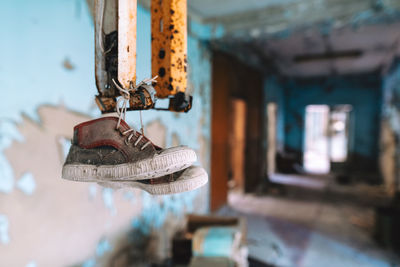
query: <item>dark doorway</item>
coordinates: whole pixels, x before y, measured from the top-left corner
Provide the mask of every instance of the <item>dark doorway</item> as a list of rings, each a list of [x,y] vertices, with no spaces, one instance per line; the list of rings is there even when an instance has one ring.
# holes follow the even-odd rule
[[[219,52],[214,52],[213,57],[212,86],[212,97],[211,166],[211,197],[210,206],[211,210],[215,210],[227,203],[228,184],[233,188],[246,192],[253,192],[262,181],[266,158],[266,149],[263,145],[263,129],[262,125],[263,119],[263,75],[255,69],[239,61],[232,56]]]

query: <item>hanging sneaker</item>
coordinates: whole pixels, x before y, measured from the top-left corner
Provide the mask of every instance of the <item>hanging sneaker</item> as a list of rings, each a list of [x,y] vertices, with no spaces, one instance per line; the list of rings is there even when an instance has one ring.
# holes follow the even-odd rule
[[[62,178],[75,181],[92,182],[117,181],[132,181],[159,177],[177,172],[189,167],[197,160],[195,152],[191,149],[185,146],[180,146],[166,149],[162,149],[155,145],[139,132],[129,127],[125,121],[117,117],[105,117],[82,123],[74,127],[74,134],[71,147],[62,170]]]
[[[185,169],[162,177],[143,180],[137,181],[122,181],[102,182],[98,182],[99,185],[115,189],[126,188],[128,187],[141,189],[153,195],[162,195],[175,194],[194,190],[199,188],[205,185],[208,181],[208,175],[206,171],[202,168],[198,166],[191,166]]]

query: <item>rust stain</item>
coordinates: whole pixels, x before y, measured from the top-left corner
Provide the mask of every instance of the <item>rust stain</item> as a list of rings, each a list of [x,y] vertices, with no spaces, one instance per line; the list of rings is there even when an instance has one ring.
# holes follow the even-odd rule
[[[158,98],[165,98],[170,95],[174,95],[179,92],[185,92],[187,85],[187,75],[186,71],[187,67],[187,4],[185,0],[151,0],[151,7],[152,37],[152,76],[158,75],[158,81],[155,85]]]

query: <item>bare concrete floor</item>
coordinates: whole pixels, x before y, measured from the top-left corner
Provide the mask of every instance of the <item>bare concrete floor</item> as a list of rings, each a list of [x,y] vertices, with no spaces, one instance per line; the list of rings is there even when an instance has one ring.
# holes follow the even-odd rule
[[[374,224],[374,216],[373,203],[386,201],[381,196],[379,187],[357,186],[339,186],[332,183],[329,177],[325,177],[283,176],[281,180],[287,181],[305,179],[296,186],[291,185],[286,186],[277,193],[260,196],[252,195],[244,195],[237,192],[229,192],[229,205],[221,210],[219,214],[232,215],[240,215],[246,217],[248,222],[248,240],[250,256],[273,266],[302,266],[306,267],[321,266],[328,267],[357,266],[400,266],[400,260],[395,254],[380,247],[374,242],[372,235]],[[318,186],[306,186],[312,180],[317,181]]]

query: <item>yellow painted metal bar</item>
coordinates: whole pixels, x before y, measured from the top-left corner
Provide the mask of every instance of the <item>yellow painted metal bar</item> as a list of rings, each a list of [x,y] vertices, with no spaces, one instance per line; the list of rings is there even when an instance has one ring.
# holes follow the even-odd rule
[[[134,86],[136,83],[136,46],[137,24],[137,0],[118,0],[118,79],[121,84],[124,88],[129,88],[131,82]]]
[[[155,85],[158,98],[165,98],[170,95],[174,95],[179,92],[185,92],[187,87],[187,0],[151,0],[151,23],[152,35],[151,39],[152,51],[152,76],[158,75],[157,83]]]

